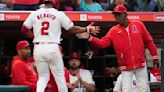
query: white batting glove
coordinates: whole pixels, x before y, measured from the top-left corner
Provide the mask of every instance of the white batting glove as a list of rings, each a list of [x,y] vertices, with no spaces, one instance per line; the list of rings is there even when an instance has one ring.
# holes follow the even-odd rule
[[[96,35],[101,32],[98,31],[100,31],[100,27],[98,26],[92,26],[96,23],[95,22],[91,22],[87,27],[87,32],[92,34],[95,35]]]

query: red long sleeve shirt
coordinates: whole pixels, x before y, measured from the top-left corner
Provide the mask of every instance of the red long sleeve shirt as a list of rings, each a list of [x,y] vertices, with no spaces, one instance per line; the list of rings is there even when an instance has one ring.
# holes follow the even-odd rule
[[[37,79],[37,74],[35,72],[33,68],[29,62],[30,61],[26,61],[19,57],[20,56],[15,56],[13,59],[12,69],[11,74],[12,72],[12,84],[15,85],[22,85],[29,86],[30,90],[30,92],[36,92],[36,87],[37,81],[38,77]]]
[[[100,39],[91,36],[89,39],[90,42],[94,45],[101,48],[105,48],[111,46],[113,46],[114,49],[120,66],[121,71],[122,70],[131,70],[145,66],[145,60],[146,62],[145,55],[145,48],[148,48],[153,59],[157,59],[157,53],[155,45],[152,38],[147,30],[145,26],[142,22],[133,20],[130,20],[127,28],[125,28],[119,24],[111,28],[109,32],[103,37]]]

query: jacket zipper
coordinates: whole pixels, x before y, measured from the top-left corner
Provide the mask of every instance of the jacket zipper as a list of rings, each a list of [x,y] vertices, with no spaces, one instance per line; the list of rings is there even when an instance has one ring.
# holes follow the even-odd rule
[[[132,60],[134,68],[136,68],[136,67],[134,63],[134,55],[132,49],[131,36],[130,38],[129,26],[126,31],[127,31],[128,35],[129,42],[131,50],[132,56]]]

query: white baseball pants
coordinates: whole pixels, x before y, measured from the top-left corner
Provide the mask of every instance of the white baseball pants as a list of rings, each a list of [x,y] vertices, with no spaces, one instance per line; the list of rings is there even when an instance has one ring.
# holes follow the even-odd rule
[[[122,80],[123,78],[122,83],[123,81],[122,88],[122,92],[133,92],[132,85],[131,86],[132,82],[133,74],[135,74],[137,85],[138,90],[139,88],[139,92],[149,92],[150,91],[149,87],[148,78],[147,67],[145,66],[146,67],[139,68],[135,70],[125,71],[120,72],[122,73]]]
[[[44,92],[48,82],[50,78],[50,71],[49,71],[50,69],[54,77],[58,87],[58,92],[68,92],[68,89],[66,85],[66,81],[64,75],[64,68],[62,56],[61,51],[60,52],[58,44],[48,44],[44,43],[46,44],[38,44],[34,46],[34,57],[36,64],[38,75],[39,78],[37,82],[37,91],[35,92]]]

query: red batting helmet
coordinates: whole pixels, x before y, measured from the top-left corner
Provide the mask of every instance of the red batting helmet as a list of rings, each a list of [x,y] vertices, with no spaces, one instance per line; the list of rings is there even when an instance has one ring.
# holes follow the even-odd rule
[[[44,0],[44,4],[46,2],[50,2],[54,4],[56,9],[59,9],[60,8],[60,4],[59,0]]]

